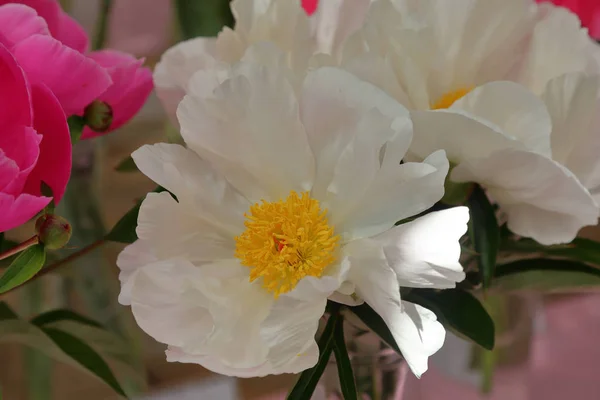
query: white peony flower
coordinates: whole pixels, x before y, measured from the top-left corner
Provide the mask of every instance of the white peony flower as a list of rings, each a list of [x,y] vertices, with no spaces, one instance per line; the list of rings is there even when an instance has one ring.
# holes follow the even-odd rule
[[[565,10],[537,5],[528,0],[422,0],[374,0],[364,25],[347,40],[339,64],[363,79],[381,87],[412,111],[416,136],[410,151],[421,158],[438,149],[446,149],[450,161],[456,165],[450,177],[457,182],[470,181],[481,184],[507,215],[509,228],[517,234],[531,237],[544,244],[570,242],[583,226],[597,224],[598,207],[586,188],[597,187],[600,180],[591,152],[582,140],[575,151],[564,143],[571,140],[558,138],[572,135],[581,114],[566,119],[566,112],[583,113],[595,106],[595,100],[585,107],[564,96],[567,90],[558,88],[567,75],[592,68],[595,62],[588,51],[592,48],[591,39],[575,23],[577,19]],[[548,114],[545,104],[538,96],[544,96],[552,115]],[[573,156],[570,162],[563,155],[570,150]],[[584,162],[581,155],[584,150],[588,151]],[[586,165],[576,165],[575,158]]]
[[[188,89],[188,83],[196,71],[225,68],[230,64],[240,61],[250,46],[260,43],[272,43],[284,52],[284,62],[289,65],[295,74],[303,76],[310,63],[323,65],[317,61],[310,61],[313,56],[319,53],[328,54],[337,52],[347,36],[360,27],[369,4],[371,0],[329,0],[321,3],[316,13],[309,17],[302,8],[300,1],[280,0],[233,0],[230,5],[236,21],[234,30],[225,27],[216,38],[196,38],[181,42],[164,53],[154,72],[154,81],[157,92],[169,115],[174,118],[177,107]],[[266,53],[254,53],[254,61],[272,62]]]
[[[441,347],[446,333],[431,311],[400,299],[400,287],[450,288],[465,277],[461,266],[459,238],[466,232],[468,209],[461,207],[433,213],[396,227],[393,223],[428,209],[442,197],[444,180],[449,166],[444,151],[436,151],[420,163],[401,162],[412,139],[412,126],[407,110],[379,89],[337,68],[322,68],[310,72],[295,91],[288,80],[289,70],[242,62],[229,70],[225,79],[209,84],[202,73],[191,79],[190,90],[177,112],[187,148],[170,144],[144,146],[132,155],[141,172],[173,193],[149,193],[140,209],[137,232],[139,240],[125,249],[118,259],[122,289],[119,302],[130,305],[138,325],[157,340],[168,345],[167,360],[200,364],[218,373],[243,377],[299,372],[315,365],[319,355],[314,336],[328,297],[363,299],[384,318],[414,374],[421,375],[427,368],[427,358]]]

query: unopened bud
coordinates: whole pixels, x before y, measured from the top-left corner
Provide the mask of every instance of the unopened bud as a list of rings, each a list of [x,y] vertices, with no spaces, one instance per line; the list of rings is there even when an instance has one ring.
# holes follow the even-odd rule
[[[54,250],[62,248],[69,242],[72,232],[71,226],[66,219],[56,215],[50,214],[44,214],[36,222],[36,230],[40,241],[46,249]]]
[[[113,111],[111,106],[103,101],[95,100],[84,109],[84,116],[85,124],[94,131],[99,132],[105,132],[109,130],[113,120]]]

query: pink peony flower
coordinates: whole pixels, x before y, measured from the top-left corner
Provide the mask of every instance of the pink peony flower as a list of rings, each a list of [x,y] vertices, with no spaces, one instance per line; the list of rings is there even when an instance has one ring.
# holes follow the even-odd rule
[[[308,15],[310,15],[314,13],[316,11],[318,3],[318,0],[302,0],[302,5]]]
[[[2,88],[0,95],[0,232],[7,231],[26,222],[46,206],[53,199],[41,195],[42,181],[52,188],[55,201],[60,201],[70,176],[71,162],[71,143],[65,115],[58,100],[49,88],[42,83],[31,84],[16,59],[4,44],[0,44],[0,84]]]
[[[98,99],[110,105],[113,111],[113,120],[111,125],[109,131],[116,129],[124,124],[132,118],[142,107],[153,89],[152,72],[147,68],[142,67],[144,60],[139,60],[128,54],[113,50],[101,50],[89,54],[89,57],[107,70],[112,79],[113,83]],[[100,135],[102,133],[95,132],[86,127],[81,138],[85,139]]]
[[[62,10],[57,0],[20,0],[14,1],[0,0],[0,42],[9,47],[23,69],[31,83],[42,83],[49,87],[59,100],[67,116],[82,115],[84,108],[97,99],[104,101],[110,105],[114,114],[109,132],[124,124],[140,110],[153,88],[151,70],[142,67],[143,62],[123,53],[106,50],[97,52],[87,53],[89,41],[86,33],[78,23]],[[86,128],[81,138],[91,138],[101,134]]]
[[[600,39],[600,0],[536,0],[539,2],[551,2],[558,6],[561,6],[567,8],[579,16],[583,26],[588,28],[590,36],[595,39]]]
[[[42,84],[48,87],[60,102],[67,116],[82,112],[85,107],[100,96],[113,83],[107,71],[90,58],[63,43],[52,36],[49,25],[34,9],[22,4],[12,4],[0,5],[0,43],[7,47],[25,73],[30,84]],[[39,1],[27,0],[32,3],[49,4],[51,0]],[[69,22],[66,26],[72,28],[73,24]],[[67,29],[62,26],[60,30]]]

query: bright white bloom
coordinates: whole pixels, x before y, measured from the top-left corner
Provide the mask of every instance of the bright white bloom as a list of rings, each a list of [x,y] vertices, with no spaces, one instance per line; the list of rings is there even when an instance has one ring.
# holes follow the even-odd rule
[[[451,173],[452,180],[477,182],[483,186],[508,216],[508,226],[515,233],[533,238],[544,244],[570,242],[583,226],[596,224],[599,209],[587,189],[600,185],[598,160],[591,160],[600,140],[589,120],[596,103],[594,88],[588,88],[586,94],[573,93],[576,79],[585,70],[593,70],[596,63],[591,54],[595,46],[584,30],[579,29],[576,17],[565,10],[536,4],[529,0],[374,0],[364,26],[349,39],[338,62],[356,75],[384,89],[411,110],[416,136],[410,151],[421,158],[438,149],[446,149],[450,161],[458,166]],[[574,136],[595,136],[594,140],[578,140],[573,148]],[[552,115],[550,117],[543,101],[538,96],[543,96]],[[571,101],[578,94],[588,99]],[[527,86],[530,91],[508,80]],[[583,133],[573,133],[582,128]]]
[[[130,305],[137,322],[149,335],[168,345],[167,358],[171,361],[199,363],[215,372],[242,377],[281,373],[295,373],[313,366],[319,357],[315,334],[329,295],[341,301],[359,297],[372,306],[384,318],[413,372],[420,376],[427,368],[427,358],[441,347],[446,333],[431,311],[400,299],[400,287],[450,288],[463,279],[458,239],[466,232],[468,209],[461,207],[433,213],[394,228],[394,222],[425,211],[441,198],[449,164],[443,151],[432,153],[421,163],[401,163],[413,136],[408,111],[384,92],[340,69],[324,68],[310,72],[296,90],[288,81],[289,71],[241,62],[222,81],[197,74],[189,84],[189,92],[177,111],[186,147],[168,144],[144,146],[132,155],[141,172],[173,193],[149,194],[141,206],[137,231],[139,240],[125,249],[118,259],[122,289],[119,302]]]
[[[154,80],[158,95],[162,101],[169,115],[174,117],[176,108],[188,89],[189,82],[194,73],[201,70],[210,70],[224,67],[241,60],[249,46],[260,43],[271,43],[283,51],[283,62],[289,66],[295,74],[303,76],[310,64],[319,64],[318,60],[311,60],[314,55],[320,53],[330,54],[337,51],[347,35],[359,28],[371,0],[333,0],[323,1],[316,13],[309,17],[302,8],[300,0],[233,0],[230,5],[236,21],[235,30],[225,27],[216,38],[196,38],[181,42],[164,53],[154,72]],[[253,61],[267,64],[282,61],[268,58],[273,53],[265,52],[253,52]]]

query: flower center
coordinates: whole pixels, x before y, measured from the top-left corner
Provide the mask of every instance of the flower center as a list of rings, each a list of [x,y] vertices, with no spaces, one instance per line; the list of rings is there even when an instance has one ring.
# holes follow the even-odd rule
[[[319,202],[311,198],[308,192],[299,194],[292,190],[287,199],[276,202],[263,202],[252,205],[246,214],[245,231],[239,236],[235,238],[236,244],[235,256],[241,260],[241,264],[251,268],[250,283],[262,276],[264,288],[273,293],[276,298],[281,294],[291,291],[301,279],[307,276],[320,277],[326,267],[335,262],[339,236],[334,235],[334,228],[328,225],[327,210],[321,210]]]
[[[462,88],[446,93],[439,98],[436,102],[431,105],[432,110],[442,109],[446,109],[450,107],[457,101],[469,93],[474,87],[468,87],[466,88]]]

